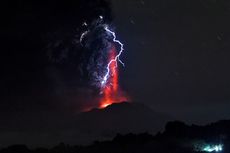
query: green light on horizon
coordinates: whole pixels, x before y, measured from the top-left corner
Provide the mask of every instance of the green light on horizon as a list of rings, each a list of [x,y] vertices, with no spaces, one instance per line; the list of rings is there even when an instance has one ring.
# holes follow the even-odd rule
[[[202,151],[209,152],[215,152],[213,151],[217,152],[221,152],[223,149],[223,145],[221,144],[217,145],[205,145],[202,149]]]

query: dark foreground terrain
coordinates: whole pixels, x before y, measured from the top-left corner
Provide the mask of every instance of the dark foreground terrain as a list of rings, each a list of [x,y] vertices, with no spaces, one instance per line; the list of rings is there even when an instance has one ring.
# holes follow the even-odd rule
[[[208,145],[220,144],[223,148],[217,151],[215,150],[212,152],[229,152],[230,142],[230,120],[223,120],[205,126],[201,126],[193,125],[189,126],[180,121],[168,122],[165,128],[164,132],[156,134],[154,136],[147,133],[135,134],[130,133],[130,134],[123,135],[119,134],[110,141],[96,141],[92,144],[87,146],[78,146],[80,145],[72,146],[62,143],[52,148],[42,148],[30,149],[25,145],[13,145],[6,148],[1,148],[0,153],[98,153],[146,153],[150,152],[163,153],[175,153],[204,152],[204,147]]]

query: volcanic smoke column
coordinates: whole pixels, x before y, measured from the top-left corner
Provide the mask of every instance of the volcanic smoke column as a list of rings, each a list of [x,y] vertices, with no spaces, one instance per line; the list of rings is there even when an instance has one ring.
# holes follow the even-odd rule
[[[119,80],[118,75],[119,77],[118,68],[118,62],[122,64],[124,67],[124,63],[120,60],[120,56],[122,53],[124,49],[124,45],[118,40],[117,41],[115,32],[111,31],[106,25],[104,28],[108,34],[111,34],[113,38],[113,43],[111,48],[109,51],[108,56],[108,60],[107,71],[101,82],[103,96],[101,99],[99,108],[103,108],[114,103],[118,103],[126,101],[128,101],[128,99],[124,94],[120,88],[119,85]],[[116,46],[119,45],[119,51],[117,51]]]
[[[100,96],[98,108],[103,108],[114,103],[120,103],[128,100],[126,95],[119,86],[119,74],[118,70],[119,64],[124,65],[124,63],[120,60],[120,56],[121,56],[124,50],[124,45],[116,37],[116,33],[111,30],[108,25],[104,23],[102,15],[98,19],[93,21],[89,26],[85,22],[83,25],[87,27],[86,31],[81,34],[80,41],[81,45],[85,47],[90,53],[88,57],[89,57],[88,63],[86,63],[85,67],[88,73],[89,78],[92,86],[93,86],[100,90]]]

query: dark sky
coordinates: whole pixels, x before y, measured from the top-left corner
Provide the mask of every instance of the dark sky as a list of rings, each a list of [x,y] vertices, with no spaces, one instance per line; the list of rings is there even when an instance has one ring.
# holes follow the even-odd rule
[[[230,5],[228,1],[222,0],[214,1],[216,0],[178,0],[174,1],[164,0],[159,1],[137,0],[117,1],[113,1],[113,11],[115,15],[115,22],[120,37],[125,41],[126,49],[125,57],[126,67],[123,78],[124,85],[131,94],[135,101],[140,101],[149,105],[155,110],[167,112],[171,114],[192,122],[199,122],[217,120],[221,118],[229,118],[229,96],[230,80],[228,68],[230,64],[228,59],[230,55],[229,47],[229,25]]]
[[[84,21],[90,21],[100,15],[104,15],[106,20],[115,27],[118,37],[125,45],[125,52],[122,57],[127,66],[121,69],[120,80],[122,86],[134,102],[142,103],[159,112],[164,112],[178,119],[182,119],[190,123],[203,123],[223,119],[228,119],[230,115],[229,109],[230,105],[230,76],[229,67],[230,47],[229,43],[230,39],[230,2],[225,0],[114,0],[108,3],[102,0],[80,0],[73,2],[26,2],[19,0],[4,4],[1,34],[1,47],[0,114],[1,124],[0,133],[5,133],[6,129],[17,130],[24,127],[19,125],[26,122],[29,126],[38,121],[44,123],[59,119],[79,111],[86,105],[91,105],[96,94],[93,89],[88,87],[86,79],[80,75],[79,68],[81,61],[82,50],[76,43],[82,31],[81,26]]]

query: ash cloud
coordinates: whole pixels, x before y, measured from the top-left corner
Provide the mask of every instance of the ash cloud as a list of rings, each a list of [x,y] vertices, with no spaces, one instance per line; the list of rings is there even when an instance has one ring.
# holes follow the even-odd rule
[[[111,11],[109,7],[110,3],[106,1],[96,1],[92,3],[95,5],[96,9],[91,11],[94,12],[93,16],[89,16],[81,17],[81,23],[75,24],[75,27],[66,31],[55,31],[52,33],[47,35],[48,44],[46,48],[47,52],[47,56],[50,62],[54,65],[60,68],[66,68],[71,69],[78,74],[76,80],[79,80],[78,83],[81,86],[92,88],[99,91],[99,85],[103,74],[105,73],[106,69],[108,49],[111,47],[111,36],[107,34],[104,29],[105,23],[110,24],[112,20],[112,16]],[[84,31],[86,32],[83,39],[81,35]],[[89,5],[88,1],[83,3]],[[103,15],[103,19],[99,17]],[[98,5],[102,5],[99,8]]]
[[[85,50],[85,53],[82,58],[81,66],[82,74],[87,76],[89,80],[90,85],[99,89],[100,87],[101,80],[102,80],[106,71],[107,66],[108,62],[108,53],[112,46],[111,39],[112,41],[111,35],[106,32],[105,28],[106,24],[102,18],[98,17],[98,19],[94,20],[90,25],[82,36],[82,41],[80,42]]]

